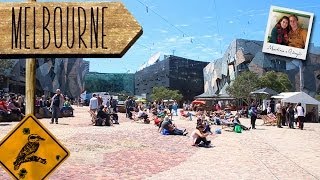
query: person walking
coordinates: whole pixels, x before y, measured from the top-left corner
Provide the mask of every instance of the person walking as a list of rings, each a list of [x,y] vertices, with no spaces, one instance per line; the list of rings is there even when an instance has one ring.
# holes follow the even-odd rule
[[[281,124],[282,110],[281,105],[281,101],[277,101],[279,102],[276,104],[276,112],[277,122],[277,126],[278,128],[282,128]]]
[[[298,117],[299,127],[302,131],[303,130],[304,124],[304,120],[305,112],[303,107],[302,107],[300,102],[299,102],[296,107],[295,109],[297,113]]]
[[[90,114],[92,118],[92,123],[95,123],[95,117],[96,119],[95,114],[96,112],[99,107],[99,103],[97,98],[96,95],[97,94],[93,94],[91,99],[90,100],[89,104]]]
[[[57,88],[56,93],[52,98],[51,104],[50,106],[52,110],[52,114],[51,123],[52,124],[54,123],[54,119],[56,124],[58,124],[58,118],[60,114],[60,112],[63,106],[64,102],[64,98],[62,94],[61,93],[60,89],[58,89]]]

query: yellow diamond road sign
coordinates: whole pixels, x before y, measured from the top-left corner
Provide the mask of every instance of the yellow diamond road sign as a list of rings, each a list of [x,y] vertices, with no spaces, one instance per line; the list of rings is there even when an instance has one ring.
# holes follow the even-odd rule
[[[14,179],[42,179],[46,178],[65,160],[69,157],[70,153],[33,115],[28,115],[0,142],[0,163],[8,173],[14,177]]]

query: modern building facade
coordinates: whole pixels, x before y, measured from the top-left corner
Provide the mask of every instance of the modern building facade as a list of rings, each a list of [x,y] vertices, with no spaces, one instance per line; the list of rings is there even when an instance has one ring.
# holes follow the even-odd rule
[[[42,95],[44,94],[50,96],[53,92],[54,94],[57,88],[61,89],[62,93],[71,97],[78,97],[84,89],[84,76],[85,74],[83,60],[80,58],[41,58],[36,60],[36,95]],[[5,71],[0,72],[1,76],[4,80],[0,84],[2,89],[8,92],[18,93],[25,94],[25,87],[26,59],[12,59],[7,61],[11,63],[10,64]]]
[[[153,64],[135,73],[135,94],[139,95],[142,94],[146,94],[147,99],[149,99],[152,92],[152,87],[158,87],[163,86],[173,90],[179,90],[182,94],[185,100],[193,100],[194,96],[198,95],[203,93],[203,84],[204,80],[203,77],[203,68],[209,63],[207,62],[197,61],[176,56],[171,55],[166,57],[161,61],[157,61]]]
[[[105,73],[89,72],[85,77],[85,90],[89,92],[99,92],[120,93],[124,93],[130,95],[134,95],[134,74],[126,73]]]
[[[236,39],[230,44],[223,57],[214,61],[204,68],[204,90],[206,95],[213,95],[226,94],[226,87],[234,81],[237,75],[244,71],[249,70],[261,75],[268,71],[282,72],[288,74],[290,80],[293,86],[293,91],[303,91],[312,96],[320,92],[320,48],[315,47],[310,43],[306,60],[301,60],[265,53],[262,52],[263,41],[259,41],[240,39]]]
[[[84,65],[84,70],[86,74],[89,73],[90,65],[90,61],[84,61],[86,60],[83,61]]]

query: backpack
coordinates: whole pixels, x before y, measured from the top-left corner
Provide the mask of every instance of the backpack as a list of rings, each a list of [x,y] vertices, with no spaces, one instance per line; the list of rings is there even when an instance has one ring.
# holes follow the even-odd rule
[[[238,133],[242,133],[242,129],[240,125],[236,125],[234,129],[235,132]]]

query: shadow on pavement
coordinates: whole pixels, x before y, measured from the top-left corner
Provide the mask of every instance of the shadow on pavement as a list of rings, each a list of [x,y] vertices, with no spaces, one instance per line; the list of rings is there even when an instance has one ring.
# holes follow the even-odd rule
[[[57,125],[68,125],[70,124],[64,123],[60,123]]]

